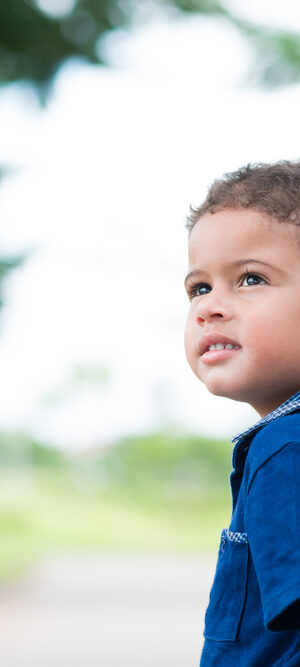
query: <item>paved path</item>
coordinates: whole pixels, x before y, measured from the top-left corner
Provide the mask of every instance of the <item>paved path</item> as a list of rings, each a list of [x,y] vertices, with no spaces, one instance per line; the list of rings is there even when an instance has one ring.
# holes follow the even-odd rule
[[[7,585],[0,590],[0,664],[6,667],[197,667],[202,644],[203,618],[215,563],[213,559],[198,557],[110,555],[75,555],[60,555],[42,563],[23,580],[16,583]]]

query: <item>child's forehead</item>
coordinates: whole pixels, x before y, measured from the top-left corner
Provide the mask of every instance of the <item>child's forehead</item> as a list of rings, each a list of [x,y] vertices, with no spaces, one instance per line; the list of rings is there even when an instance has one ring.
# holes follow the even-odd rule
[[[211,212],[207,212],[200,216],[198,220],[191,231],[190,238],[193,234],[195,229],[204,234],[215,227],[223,228],[227,231],[239,233],[246,229],[254,234],[259,230],[271,233],[280,234],[283,227],[292,226],[296,226],[289,223],[280,222],[277,218],[269,216],[254,209],[249,208],[244,210],[240,208],[236,209],[225,208]]]
[[[214,258],[222,258],[237,262],[242,259],[249,257],[267,261],[268,257],[276,258],[280,255],[281,263],[290,261],[292,256],[297,255],[297,260],[300,256],[300,231],[296,224],[281,221],[264,215],[257,211],[251,210],[235,210],[227,209],[213,213],[207,213],[200,217],[190,233],[189,242],[189,259],[191,263],[197,263],[199,258],[203,261],[210,261]]]

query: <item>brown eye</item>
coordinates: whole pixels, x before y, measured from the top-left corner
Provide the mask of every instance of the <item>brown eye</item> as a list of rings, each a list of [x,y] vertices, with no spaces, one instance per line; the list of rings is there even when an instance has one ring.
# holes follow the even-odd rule
[[[243,276],[243,280],[242,284],[243,286],[254,286],[258,285],[263,284],[266,282],[263,277],[258,274],[254,273],[248,273]],[[245,281],[246,281],[246,285],[245,285]]]
[[[194,296],[199,296],[205,294],[206,294],[211,291],[211,289],[210,285],[203,283],[201,283],[194,286],[193,291]]]
[[[193,283],[191,282],[187,287],[186,289],[188,296],[190,300],[196,297],[204,295],[211,291],[211,289],[212,289],[210,285],[205,283]]]

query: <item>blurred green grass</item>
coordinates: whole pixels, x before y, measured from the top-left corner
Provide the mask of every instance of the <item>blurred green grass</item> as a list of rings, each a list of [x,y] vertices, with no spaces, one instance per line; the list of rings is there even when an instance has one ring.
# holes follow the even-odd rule
[[[0,578],[6,578],[21,570],[41,555],[57,549],[82,549],[172,552],[209,552],[216,549],[221,529],[228,525],[231,509],[228,477],[231,467],[231,447],[229,442],[184,435],[157,433],[151,435],[125,439],[113,445],[96,448],[71,458],[19,435],[0,437]]]

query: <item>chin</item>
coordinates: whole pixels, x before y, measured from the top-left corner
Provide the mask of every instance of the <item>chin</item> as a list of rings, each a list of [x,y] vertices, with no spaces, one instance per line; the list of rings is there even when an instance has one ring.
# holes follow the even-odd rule
[[[224,390],[220,388],[221,389],[212,389],[209,387],[207,387],[208,391],[212,394],[216,396],[221,396],[221,397],[233,399],[233,397],[231,393]]]
[[[242,402],[246,400],[242,395],[242,392],[236,387],[230,387],[224,383],[215,381],[216,382],[209,382],[205,383],[206,387],[211,394],[218,396],[220,396],[231,399],[231,400],[242,401]]]

